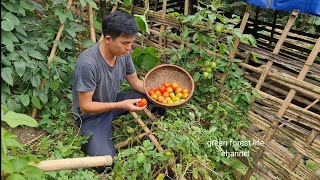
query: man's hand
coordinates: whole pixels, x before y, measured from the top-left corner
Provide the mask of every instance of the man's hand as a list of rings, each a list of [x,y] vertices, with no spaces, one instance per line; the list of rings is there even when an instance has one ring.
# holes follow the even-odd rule
[[[140,107],[137,106],[137,103],[142,99],[129,99],[127,100],[121,101],[121,102],[123,109],[127,109],[126,110],[134,112],[144,110],[142,109],[146,108],[146,106]]]

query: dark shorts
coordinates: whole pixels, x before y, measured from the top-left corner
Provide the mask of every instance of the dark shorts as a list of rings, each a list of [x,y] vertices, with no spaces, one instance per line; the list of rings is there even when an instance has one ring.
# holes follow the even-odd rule
[[[125,110],[113,110],[104,113],[94,114],[95,115],[87,114],[81,115],[81,122],[79,118],[76,120],[78,127],[80,127],[82,136],[87,136],[92,134],[90,138],[85,146],[86,153],[90,156],[94,156],[111,155],[113,158],[116,154],[116,151],[112,142],[112,120],[116,117],[129,112]],[[117,102],[122,101],[128,99],[142,98],[146,98],[146,95],[135,91],[129,91],[131,92],[118,93],[116,100]]]

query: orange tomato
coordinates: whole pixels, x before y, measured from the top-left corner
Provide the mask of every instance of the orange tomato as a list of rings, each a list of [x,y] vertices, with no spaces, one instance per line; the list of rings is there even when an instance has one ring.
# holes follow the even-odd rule
[[[158,90],[156,90],[155,93],[157,96],[161,96],[163,94]]]
[[[182,92],[182,88],[178,87],[175,89],[175,93],[181,93]]]
[[[165,99],[164,98],[163,96],[159,96],[157,99],[157,101],[161,102]]]
[[[167,104],[167,100],[165,99],[160,103]]]
[[[181,93],[183,94],[188,93],[189,93],[189,90],[187,89],[183,89]]]
[[[172,93],[173,92],[173,88],[171,87],[167,87],[166,90],[167,92]]]
[[[183,93],[181,98],[185,99],[190,95],[188,93]]]
[[[163,83],[163,86],[168,87],[171,85],[168,83]]]
[[[171,87],[174,91],[178,86],[178,84],[174,82],[171,84]]]
[[[168,93],[167,91],[162,94],[162,95],[164,98],[169,97],[169,91]]]

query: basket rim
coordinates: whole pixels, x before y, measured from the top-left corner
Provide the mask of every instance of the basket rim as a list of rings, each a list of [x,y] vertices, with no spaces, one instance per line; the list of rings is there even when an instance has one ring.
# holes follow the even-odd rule
[[[143,87],[146,95],[149,100],[154,103],[160,106],[165,107],[171,108],[174,107],[179,107],[184,105],[190,100],[193,95],[194,91],[194,82],[192,76],[184,69],[183,68],[176,65],[170,64],[161,64],[153,68],[146,74],[144,79],[143,82]],[[191,89],[188,97],[182,102],[174,104],[164,104],[154,100],[148,93],[148,91],[146,88],[146,81],[149,76],[153,71],[157,69],[161,68],[164,67],[171,67],[176,68],[180,70],[185,74],[186,74],[191,81]]]

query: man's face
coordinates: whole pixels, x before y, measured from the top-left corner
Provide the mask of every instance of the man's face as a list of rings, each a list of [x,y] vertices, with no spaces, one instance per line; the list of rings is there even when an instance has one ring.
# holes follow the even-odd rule
[[[135,38],[134,36],[132,37],[121,36],[114,39],[110,38],[112,37],[108,38],[107,39],[107,43],[111,52],[115,55],[117,56],[121,56],[124,55],[130,51],[134,40],[135,40]]]

